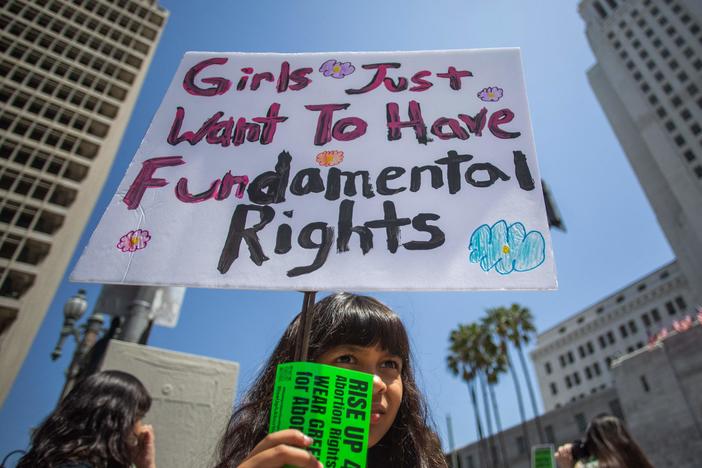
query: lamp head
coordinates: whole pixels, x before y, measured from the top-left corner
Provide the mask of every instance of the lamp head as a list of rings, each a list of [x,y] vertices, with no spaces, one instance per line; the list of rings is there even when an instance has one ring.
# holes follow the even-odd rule
[[[76,321],[80,319],[86,310],[87,309],[86,290],[80,289],[77,294],[70,298],[66,303],[63,310],[64,316],[66,320]]]

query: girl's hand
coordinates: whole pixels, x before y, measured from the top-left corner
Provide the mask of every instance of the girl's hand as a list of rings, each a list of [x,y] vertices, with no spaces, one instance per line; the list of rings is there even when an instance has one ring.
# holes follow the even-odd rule
[[[238,468],[280,468],[286,465],[291,465],[302,468],[324,468],[322,464],[309,452],[304,449],[312,444],[313,440],[297,430],[291,429],[287,429],[270,434],[257,444],[246,459],[240,464]]]
[[[568,443],[559,447],[555,455],[555,458],[560,468],[574,468],[574,462],[572,454],[572,444]]]
[[[153,427],[150,425],[139,425],[135,432],[138,441],[133,462],[137,468],[156,468],[155,459],[155,437]]]

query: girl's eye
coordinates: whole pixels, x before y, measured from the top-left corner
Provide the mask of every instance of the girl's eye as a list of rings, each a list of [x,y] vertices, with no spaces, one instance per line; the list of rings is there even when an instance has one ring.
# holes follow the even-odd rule
[[[346,364],[352,364],[356,361],[352,355],[341,355],[334,359],[335,363]]]
[[[398,361],[394,360],[386,360],[380,365],[385,368],[389,368],[397,370],[401,369],[400,368],[400,364]]]

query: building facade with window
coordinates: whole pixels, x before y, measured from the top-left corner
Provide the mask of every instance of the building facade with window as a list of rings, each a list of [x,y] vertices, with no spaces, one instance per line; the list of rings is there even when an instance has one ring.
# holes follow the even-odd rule
[[[586,35],[598,62],[588,71],[588,79],[638,179],[678,260],[680,268],[691,285],[696,285],[692,292],[695,303],[702,303],[702,183],[702,3],[698,0],[582,0],[579,5],[579,11],[586,24]]]
[[[629,353],[613,362],[614,385],[565,406],[545,412],[540,418],[544,434],[544,442],[557,446],[583,438],[589,421],[603,413],[612,414],[624,420],[628,428],[655,467],[698,468],[702,453],[702,393],[698,390],[702,384],[702,356],[699,352],[699,344],[702,340],[702,317],[696,317],[678,331],[673,331],[654,345]],[[508,465],[512,468],[528,468],[532,466],[530,462],[530,448],[525,442],[524,433],[520,424],[507,429],[490,441],[490,447],[500,440],[504,441]],[[482,448],[475,442],[448,454],[448,459],[461,468],[473,468],[502,465],[488,460],[486,452],[488,443],[484,443]],[[532,419],[526,423],[529,442],[534,445],[539,443],[536,422]],[[489,449],[494,452],[493,460],[497,460],[501,451]]]
[[[108,174],[168,15],[154,0],[7,0],[0,8],[0,366],[0,405],[5,398],[40,326]]]
[[[670,328],[672,322],[695,314],[695,305],[691,300],[692,293],[688,282],[675,261],[634,282],[599,302],[585,309],[538,335],[535,347],[530,354],[534,364],[545,411],[555,409],[605,390],[613,384],[611,369],[613,361],[646,346],[650,337],[654,336],[664,328]]]

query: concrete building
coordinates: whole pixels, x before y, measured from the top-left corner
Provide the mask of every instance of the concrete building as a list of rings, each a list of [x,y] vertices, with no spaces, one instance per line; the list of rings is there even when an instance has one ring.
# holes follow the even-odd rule
[[[641,348],[614,361],[612,368],[612,385],[597,393],[545,413],[541,418],[547,442],[556,446],[582,438],[590,419],[602,413],[613,414],[623,419],[633,436],[656,467],[697,468],[702,457],[702,394],[699,390],[702,381],[702,319],[695,319],[697,323],[685,331],[673,332],[655,346]],[[510,468],[530,468],[530,451],[524,442],[521,425],[517,425],[502,432]],[[457,450],[458,462],[461,468],[490,467],[490,463],[481,454],[479,444],[475,442]],[[537,440],[536,425],[532,419],[527,424],[532,443]]]
[[[586,24],[586,35],[598,62],[588,72],[589,81],[626,154],[637,177],[679,262],[680,268],[690,285],[702,285],[702,126],[702,3],[698,0],[582,0],[579,5],[579,11]],[[702,304],[702,287],[692,289],[694,302]]]
[[[698,467],[702,458],[702,365],[702,322],[686,331],[672,334],[652,349],[643,349],[614,363],[612,372],[624,415],[634,438],[641,444],[655,467]]]
[[[8,0],[0,8],[0,267],[0,405],[4,400],[31,345],[100,192],[117,150],[169,13],[152,0]]]
[[[617,414],[621,417],[621,407],[615,388],[608,388],[592,397],[577,401],[567,407],[547,412],[541,416],[541,422],[547,442],[555,446],[581,438],[591,418],[602,413]],[[531,448],[526,446],[521,424],[504,430],[501,436],[505,443],[505,450],[510,468],[531,468],[530,458]],[[459,468],[488,468],[492,466],[487,459],[485,452],[488,443],[483,443],[483,451],[481,456],[481,449],[477,441],[464,447],[457,449]],[[538,431],[534,420],[527,421],[528,435],[532,444],[536,444],[538,440]],[[494,456],[491,460],[496,460],[500,450],[493,449]],[[492,438],[497,439],[498,435]]]
[[[143,382],[153,399],[152,405],[144,420],[155,427],[157,465],[169,468],[201,468],[213,466],[216,446],[226,427],[231,413],[239,372],[239,363],[182,353],[115,340],[111,340],[99,370],[114,369],[129,372]]]
[[[538,335],[535,348],[530,352],[546,412],[604,390],[612,385],[611,363],[617,358],[644,347],[650,337],[680,318],[695,311],[690,285],[675,261],[636,281]]]

